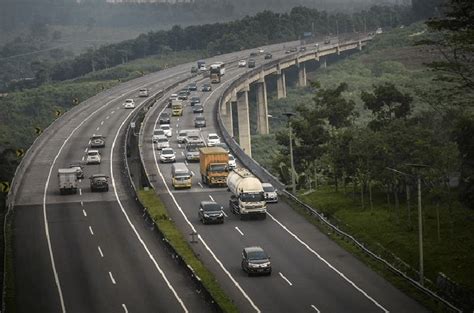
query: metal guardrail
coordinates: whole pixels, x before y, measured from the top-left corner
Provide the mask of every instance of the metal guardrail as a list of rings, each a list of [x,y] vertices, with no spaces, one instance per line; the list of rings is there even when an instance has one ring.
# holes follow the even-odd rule
[[[282,194],[304,208],[309,213],[313,216],[319,219],[322,224],[329,228],[335,233],[352,243],[369,256],[385,266],[391,271],[404,279],[426,295],[445,305],[446,308],[454,312],[462,312],[462,310],[440,296],[435,292],[427,288],[421,284],[369,249],[360,241],[353,236],[342,230],[331,222],[315,209],[305,203],[289,192],[285,190],[285,185],[244,152],[240,147],[233,137],[231,137],[224,125],[220,112],[224,99],[237,87],[244,83],[249,77],[254,75],[261,71],[273,66],[282,60],[276,60],[275,60],[246,73],[235,80],[226,88],[221,96],[216,101],[216,117],[219,128],[223,138],[236,157],[240,160],[242,164],[246,167],[256,176],[263,181],[271,182],[279,191]],[[282,59],[287,60],[295,57],[294,55],[285,57]]]

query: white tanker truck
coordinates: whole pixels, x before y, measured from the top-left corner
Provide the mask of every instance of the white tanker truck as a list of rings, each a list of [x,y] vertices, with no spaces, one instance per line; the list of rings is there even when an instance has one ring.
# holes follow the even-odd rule
[[[253,216],[266,218],[266,202],[264,196],[264,191],[260,180],[251,174],[247,169],[241,168],[237,168],[230,172],[227,179],[227,185],[232,194],[229,203],[230,210],[235,214],[239,214],[242,220],[246,216]]]

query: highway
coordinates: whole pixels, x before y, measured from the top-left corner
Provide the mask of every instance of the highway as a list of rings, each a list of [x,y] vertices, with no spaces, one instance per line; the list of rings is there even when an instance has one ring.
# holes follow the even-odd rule
[[[148,115],[144,128],[144,144],[142,148],[147,174],[157,178],[152,185],[166,204],[172,218],[186,235],[197,231],[200,241],[192,247],[200,257],[216,276],[223,287],[234,300],[242,312],[422,312],[426,312],[424,308],[398,290],[341,248],[294,211],[284,202],[269,205],[269,213],[266,220],[242,221],[231,213],[228,207],[230,193],[224,188],[209,188],[202,184],[199,172],[199,163],[188,163],[189,167],[194,174],[193,187],[189,190],[174,190],[171,184],[171,164],[159,164],[159,154],[151,140],[153,129],[159,127],[157,119],[165,106],[160,106],[153,109]],[[190,95],[198,95],[204,103],[207,126],[200,131],[204,140],[208,133],[219,133],[215,118],[215,102],[227,84],[249,69],[239,68],[234,63],[226,65],[226,74],[221,84],[213,84],[213,92],[200,92],[200,86],[209,79],[197,79],[198,90]],[[272,257],[273,274],[269,277],[249,277],[240,269],[241,251],[244,246],[261,245]],[[202,225],[197,216],[199,202],[203,200],[214,200],[224,207],[226,214],[225,223],[220,225]],[[173,135],[170,142],[176,153],[178,162],[185,162],[183,145],[178,144],[176,139],[177,129],[194,129],[192,107],[188,104],[182,117],[172,117]],[[263,57],[258,57],[257,66],[264,62]],[[183,84],[170,93],[182,88],[187,84]],[[284,55],[280,52],[275,57]]]
[[[194,288],[192,281],[170,256],[149,223],[144,220],[133,195],[124,165],[124,134],[132,111],[123,108],[125,98],[134,98],[138,105],[144,100],[137,97],[138,89],[145,86],[155,93],[187,77],[191,78],[189,63],[152,74],[117,86],[85,101],[59,119],[43,133],[33,147],[15,199],[14,229],[15,295],[18,312],[209,312],[213,309]],[[190,164],[194,176],[192,190],[173,190],[170,183],[170,164],[160,164],[150,137],[164,104],[160,100],[149,112],[143,128],[145,144],[142,148],[147,174],[155,176],[154,187],[165,203],[173,219],[185,235],[195,231],[199,234],[199,243],[193,245],[194,250],[212,272],[242,312],[272,311],[277,312],[421,312],[425,310],[326,237],[283,202],[270,206],[267,220],[241,221],[228,211],[229,192],[224,188],[210,189],[200,184],[199,164]],[[87,165],[79,193],[75,195],[59,195],[56,173],[58,169],[83,159],[89,146],[89,138],[94,134],[106,135],[106,147],[101,149],[102,161],[100,165]],[[218,57],[227,63],[225,79],[209,93],[196,92],[204,103],[207,126],[203,131],[203,138],[210,132],[216,132],[215,102],[226,86],[248,68],[237,68],[236,60],[248,57],[248,50]],[[249,245],[261,245],[272,256],[273,274],[269,277],[248,277],[240,269],[241,249]],[[228,216],[223,225],[200,225],[197,216],[198,202],[212,198],[223,205]],[[183,160],[183,146],[179,147],[176,141],[176,130],[193,128],[191,107],[187,105],[183,118],[172,118],[173,136],[172,145],[177,152],[178,160]],[[108,193],[91,193],[88,176],[103,172],[111,178],[111,187]],[[195,78],[199,87],[208,79]],[[270,47],[272,51],[284,48],[283,44]],[[263,61],[263,57],[258,57],[257,67]],[[164,94],[165,100],[174,89]],[[181,89],[187,82],[175,88]]]

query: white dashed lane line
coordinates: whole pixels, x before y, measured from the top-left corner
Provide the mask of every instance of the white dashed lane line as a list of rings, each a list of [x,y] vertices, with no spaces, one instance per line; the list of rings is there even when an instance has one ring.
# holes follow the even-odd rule
[[[109,272],[109,276],[111,280],[114,285],[116,284],[116,282],[111,272]]]
[[[84,217],[87,217],[87,213],[83,208],[83,213]]]
[[[215,203],[215,201],[211,195],[209,195],[209,199],[210,197],[211,201],[214,201]]]
[[[235,228],[243,237],[244,235],[244,234],[236,225]]]
[[[125,313],[128,313],[128,310],[125,304],[122,304],[122,308],[123,308]]]
[[[103,258],[104,256],[102,250],[100,246],[98,246],[98,250],[101,257]]]
[[[203,186],[199,181],[198,184],[202,189],[203,187]]]
[[[110,116],[106,116],[106,120],[110,118]]]
[[[320,313],[319,309],[314,305],[311,305],[311,308],[315,310],[316,312]]]
[[[92,236],[93,234],[94,236],[94,233],[91,226],[89,226],[89,230]]]
[[[113,114],[115,113],[115,110],[114,110],[110,113]]]
[[[82,190],[83,189],[79,188],[79,195],[82,195]]]
[[[280,271],[279,274],[283,280],[285,280],[291,287],[293,285]]]
[[[101,121],[100,125],[103,125],[104,123],[104,121]]]
[[[100,127],[98,127],[97,126],[96,131],[99,131]]]

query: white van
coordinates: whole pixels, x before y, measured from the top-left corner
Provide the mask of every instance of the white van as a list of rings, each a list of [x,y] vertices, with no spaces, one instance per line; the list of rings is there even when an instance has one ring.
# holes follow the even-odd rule
[[[191,172],[185,164],[186,163],[174,163],[172,166],[172,184],[174,188],[191,188],[192,186],[192,174]]]

